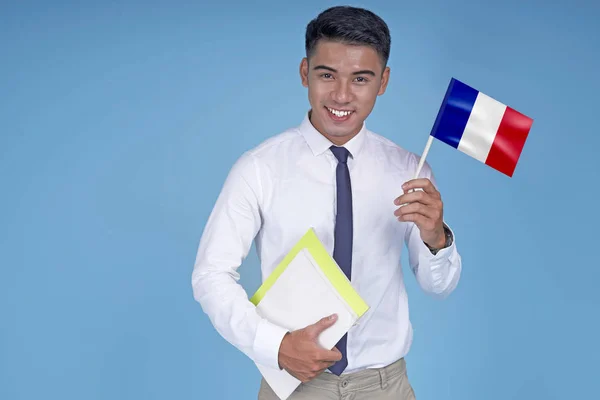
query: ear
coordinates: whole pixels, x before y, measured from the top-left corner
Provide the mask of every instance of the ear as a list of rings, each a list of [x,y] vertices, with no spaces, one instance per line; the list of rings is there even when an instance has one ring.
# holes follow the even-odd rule
[[[390,71],[390,67],[386,67],[383,72],[380,86],[378,94],[379,96],[384,94],[386,90],[389,80]]]
[[[301,78],[302,85],[305,87],[308,87],[308,61],[306,57],[301,60],[299,71]]]

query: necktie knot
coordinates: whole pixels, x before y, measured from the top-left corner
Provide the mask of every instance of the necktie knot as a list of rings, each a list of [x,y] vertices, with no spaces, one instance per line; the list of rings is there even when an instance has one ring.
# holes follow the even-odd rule
[[[337,159],[339,163],[346,163],[349,155],[349,151],[344,147],[331,146],[331,148],[330,149]]]

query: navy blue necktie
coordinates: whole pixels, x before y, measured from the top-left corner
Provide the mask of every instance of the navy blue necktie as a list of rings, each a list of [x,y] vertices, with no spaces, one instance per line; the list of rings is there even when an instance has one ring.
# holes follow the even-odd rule
[[[337,211],[335,220],[334,241],[334,249],[333,258],[348,278],[351,279],[352,250],[353,230],[352,203],[352,198],[350,177],[347,163],[347,159],[349,154],[348,150],[343,147],[338,147],[332,146],[331,150],[337,159],[338,163],[336,169],[337,205]],[[346,353],[347,333],[339,341],[336,346],[342,355],[342,359],[329,368],[331,372],[339,376],[347,366],[348,363]]]

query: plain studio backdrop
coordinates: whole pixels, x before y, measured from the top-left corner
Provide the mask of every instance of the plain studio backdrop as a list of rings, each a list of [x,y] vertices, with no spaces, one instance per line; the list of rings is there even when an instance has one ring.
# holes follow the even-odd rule
[[[193,1],[3,2],[0,9],[0,399],[40,399],[256,399],[260,376],[252,362],[218,335],[192,296],[191,271],[202,230],[231,165],[245,151],[271,136],[300,123],[308,108],[307,91],[301,85],[297,67],[304,53],[304,30],[307,22],[334,1],[197,2]],[[455,77],[535,119],[513,179],[435,140],[428,158],[435,172],[445,204],[445,218],[455,231],[465,267],[457,290],[444,302],[423,294],[404,264],[415,338],[407,360],[410,378],[419,399],[538,399],[593,398],[597,395],[600,280],[598,193],[599,156],[598,103],[600,60],[599,5],[593,1],[419,1],[381,1],[351,3],[372,9],[386,19],[392,33],[391,80],[387,93],[379,99],[367,126],[420,155],[451,77]],[[260,286],[258,260],[254,251],[240,269],[242,284],[250,295]]]

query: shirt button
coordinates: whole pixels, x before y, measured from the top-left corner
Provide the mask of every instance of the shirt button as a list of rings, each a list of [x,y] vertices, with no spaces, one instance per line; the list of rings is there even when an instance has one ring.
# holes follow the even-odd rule
[[[342,383],[342,387],[345,387],[343,388],[347,387],[348,383],[347,381],[343,381]]]

